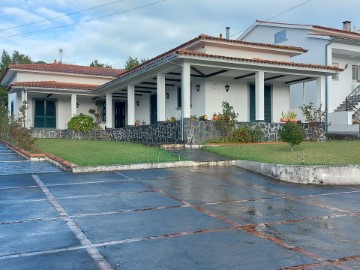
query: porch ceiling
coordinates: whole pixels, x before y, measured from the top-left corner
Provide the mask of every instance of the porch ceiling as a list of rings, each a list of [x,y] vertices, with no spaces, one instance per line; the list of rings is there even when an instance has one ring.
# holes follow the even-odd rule
[[[212,67],[192,65],[191,68],[191,78],[200,78],[207,79],[205,78],[224,77],[229,78],[237,81],[244,80],[254,80],[255,76],[254,70],[237,70],[228,68],[220,67]],[[265,83],[271,83],[278,82],[288,84],[298,83],[303,81],[307,81],[317,78],[315,77],[310,77],[306,75],[302,75],[290,74],[278,72],[265,72]],[[135,95],[140,96],[144,94],[155,94],[157,90],[157,82],[156,77],[152,77],[145,80],[135,84]],[[165,78],[166,86],[175,86],[181,83],[181,68],[176,68],[171,71],[166,73]],[[125,97],[127,96],[127,90],[125,87],[114,92],[114,95]]]

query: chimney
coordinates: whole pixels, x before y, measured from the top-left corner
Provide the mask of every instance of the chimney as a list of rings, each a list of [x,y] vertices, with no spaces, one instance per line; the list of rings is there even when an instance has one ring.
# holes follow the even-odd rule
[[[226,27],[226,39],[230,39],[230,27]]]
[[[346,21],[342,22],[343,24],[343,29],[344,31],[348,31],[351,32],[351,21]]]

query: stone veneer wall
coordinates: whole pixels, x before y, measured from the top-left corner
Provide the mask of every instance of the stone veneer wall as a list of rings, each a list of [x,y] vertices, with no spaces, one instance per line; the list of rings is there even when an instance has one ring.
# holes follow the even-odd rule
[[[163,122],[153,125],[133,126],[117,129],[113,129],[99,130],[87,132],[80,132],[68,130],[44,129],[33,129],[32,132],[34,137],[39,138],[61,138],[68,139],[91,140],[108,140],[121,141],[136,142],[148,144],[179,144],[183,143],[192,144],[200,144],[208,140],[221,139],[220,131],[216,130],[214,121],[204,121],[184,119],[184,143],[181,139],[181,122]],[[263,131],[264,142],[277,141],[279,140],[278,130],[283,126],[283,123],[246,122],[237,123],[237,128],[248,126],[253,127],[260,126]],[[307,124],[303,124],[306,134],[306,138],[308,141],[311,137],[311,133],[308,128]],[[321,136],[320,140],[326,140],[324,129],[320,129]]]

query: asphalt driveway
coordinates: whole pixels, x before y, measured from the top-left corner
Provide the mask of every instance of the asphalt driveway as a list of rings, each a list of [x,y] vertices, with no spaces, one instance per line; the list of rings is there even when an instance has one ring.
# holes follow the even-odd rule
[[[25,166],[18,170],[10,169],[11,163],[0,165],[0,269],[199,269],[360,269],[360,186],[339,187],[305,186],[283,183],[234,167],[211,167],[147,170],[86,174],[71,174],[63,172],[46,163],[33,164],[33,171],[27,167],[29,163],[15,162],[16,168]],[[17,156],[7,152],[13,161],[22,161]],[[44,171],[38,170],[42,166]]]

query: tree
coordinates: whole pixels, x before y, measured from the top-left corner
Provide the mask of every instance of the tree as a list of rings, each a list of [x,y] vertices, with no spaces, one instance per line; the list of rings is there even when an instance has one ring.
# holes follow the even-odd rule
[[[141,59],[140,61],[135,57],[136,58],[132,58],[130,55],[126,63],[124,68],[127,70],[130,70],[147,61],[149,60],[147,59]]]
[[[18,51],[14,50],[11,57],[9,54],[6,50],[3,50],[0,61],[0,77],[1,77],[3,73],[10,64],[29,64],[33,63],[30,57],[24,54],[20,54]],[[0,100],[4,101],[4,102],[7,107],[8,100],[6,88],[6,86],[1,85],[0,88]]]
[[[92,67],[99,67],[108,68],[112,68],[112,66],[107,64],[100,63],[99,61],[95,59],[95,60],[92,61],[90,65]]]
[[[298,145],[302,142],[304,141],[304,132],[302,128],[295,124],[289,121],[279,130],[279,134],[281,138],[281,140],[288,143],[290,147],[291,151],[293,151],[293,147],[296,145]]]

